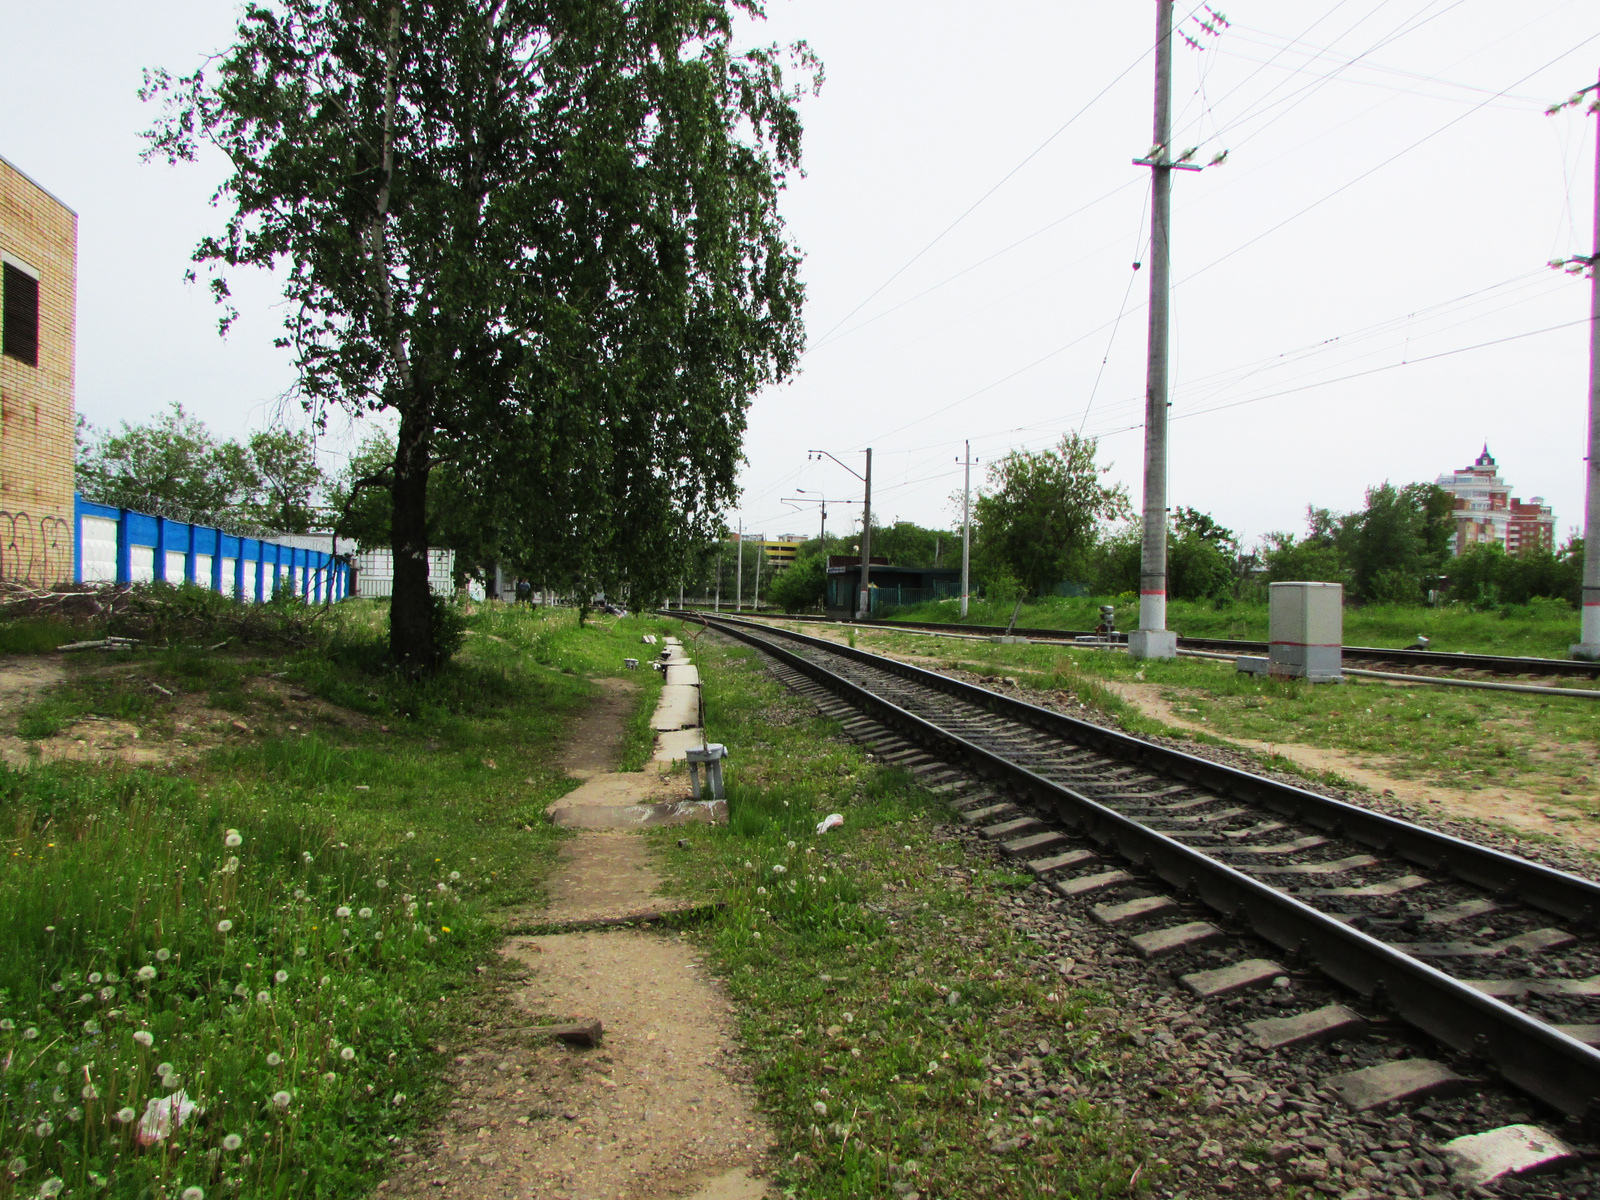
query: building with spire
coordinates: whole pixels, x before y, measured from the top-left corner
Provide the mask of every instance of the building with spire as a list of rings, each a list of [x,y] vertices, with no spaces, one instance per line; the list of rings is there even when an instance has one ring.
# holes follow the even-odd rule
[[[1437,477],[1437,486],[1453,495],[1456,532],[1453,553],[1459,554],[1476,545],[1495,544],[1512,554],[1538,549],[1553,549],[1555,524],[1553,509],[1538,495],[1525,502],[1511,495],[1510,486],[1499,476],[1497,464],[1485,444],[1483,450],[1471,466]]]

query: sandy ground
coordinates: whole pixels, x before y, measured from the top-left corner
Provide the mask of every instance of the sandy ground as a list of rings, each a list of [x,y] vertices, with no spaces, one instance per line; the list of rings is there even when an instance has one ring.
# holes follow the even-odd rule
[[[1388,776],[1346,752],[1294,743],[1271,743],[1219,733],[1211,726],[1180,716],[1162,695],[1161,685],[1102,680],[1103,685],[1147,715],[1171,727],[1218,737],[1234,746],[1264,754],[1277,754],[1312,772],[1332,772],[1371,791],[1389,794],[1401,800],[1428,806],[1446,817],[1495,823],[1518,831],[1556,838],[1587,850],[1600,850],[1600,832],[1589,822],[1556,820],[1544,814],[1548,800],[1512,788],[1497,788],[1474,791],[1446,788]]]
[[[632,928],[507,938],[499,952],[515,983],[509,1014],[455,1058],[448,1080],[455,1093],[449,1118],[421,1141],[427,1149],[406,1155],[378,1190],[389,1195],[531,1200],[758,1200],[768,1194],[762,1176],[771,1138],[754,1108],[754,1094],[738,1056],[733,1010],[693,949],[677,934]],[[635,831],[586,829],[565,843],[547,909],[510,914],[510,925],[569,925],[661,911],[665,904],[646,840]],[[656,774],[614,772],[636,685],[617,679],[578,723],[560,762],[592,793],[662,785]],[[540,1025],[597,1019],[605,1029],[598,1047],[571,1046],[539,1035]]]

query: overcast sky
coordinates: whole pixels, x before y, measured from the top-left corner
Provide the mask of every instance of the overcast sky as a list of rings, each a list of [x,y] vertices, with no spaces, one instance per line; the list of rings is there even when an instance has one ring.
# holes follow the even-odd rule
[[[1543,110],[1596,78],[1600,25],[1592,0],[1319,0],[1217,4],[1233,24],[1215,37],[1184,21],[1203,50],[1177,46],[1174,144],[1227,163],[1175,179],[1171,504],[1201,508],[1247,536],[1302,526],[1305,505],[1355,508],[1369,484],[1426,479],[1469,463],[1487,440],[1517,494],[1553,502],[1561,534],[1581,523],[1588,283],[1547,269],[1546,260],[1590,252],[1594,117]],[[827,66],[822,96],[804,103],[806,177],[793,182],[783,207],[805,256],[810,347],[796,379],[759,397],[751,411],[745,502],[730,520],[770,534],[814,531],[817,513],[784,505],[784,497],[859,498],[860,484],[837,465],[807,461],[806,450],[824,449],[855,465],[872,445],[879,518],[949,524],[963,438],[986,463],[1015,447],[1041,448],[1073,429],[1100,437],[1101,457],[1139,502],[1146,286],[1148,171],[1130,164],[1150,146],[1154,3],[775,0],[752,40],[808,40]],[[141,165],[138,134],[151,117],[135,97],[143,66],[186,70],[228,41],[235,6],[197,0],[54,0],[47,6],[0,0],[0,153],[80,213],[78,409],[98,425],[146,419],[175,399],[227,435],[277,420],[293,372],[271,342],[281,317],[271,279],[238,279],[245,319],[222,342],[208,296],[181,281],[196,237],[221,224],[207,200],[220,168]],[[330,467],[350,441],[339,429],[326,442]],[[860,509],[830,511],[831,529]]]

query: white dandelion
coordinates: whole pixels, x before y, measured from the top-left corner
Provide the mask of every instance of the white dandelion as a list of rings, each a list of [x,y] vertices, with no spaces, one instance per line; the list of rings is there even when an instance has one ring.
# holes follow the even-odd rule
[[[228,919],[223,919],[218,922],[216,926],[217,931],[225,934],[231,931],[233,927],[233,922]]]
[[[170,949],[163,947],[156,951],[155,956],[158,961],[164,962],[169,960],[172,957]]]
[[[114,1114],[114,1119],[122,1124],[127,1124],[133,1121],[137,1115],[134,1109],[130,1107],[124,1107]]]
[[[133,1035],[133,1040],[141,1046],[147,1049],[152,1047],[154,1039],[153,1034],[146,1030],[138,1030]]]
[[[389,885],[387,879],[380,878],[376,882],[376,886],[379,890],[383,890],[387,889]]]
[[[256,1002],[264,1004],[269,1003],[271,999],[270,993],[266,991],[261,991],[256,994]]]
[[[98,972],[93,972],[88,977],[88,982],[92,985],[99,984],[103,978],[102,974]]]
[[[54,1130],[53,1125],[48,1121],[41,1121],[37,1126],[35,1130],[36,1135],[42,1138],[50,1136]]]
[[[40,1186],[39,1195],[43,1197],[54,1197],[60,1195],[66,1183],[59,1177],[51,1177],[43,1182]]]
[[[266,1057],[266,1061],[269,1066],[276,1067],[282,1063],[282,1056],[275,1052],[271,1052]]]
[[[458,871],[450,871],[449,877],[451,881],[459,881],[461,878],[461,873]]]
[[[357,914],[361,919],[370,919],[372,915],[373,911],[370,907],[362,907]]]
[[[239,1149],[243,1143],[243,1139],[237,1134],[230,1133],[223,1138],[222,1143],[223,1149],[231,1152]]]
[[[292,1100],[291,1094],[287,1091],[278,1091],[273,1095],[272,1100],[273,1104],[280,1108],[287,1108]]]
[[[87,1102],[91,1102],[96,1100],[100,1097],[97,1089],[92,1083],[84,1085],[81,1091],[81,1098]]]
[[[341,1059],[348,1062],[354,1059],[356,1055],[355,1050],[350,1046],[346,1046],[341,1049],[340,1054]]]
[[[150,981],[156,979],[158,972],[154,966],[147,965],[140,968],[137,973],[137,977],[143,981]]]
[[[352,910],[347,906],[341,906],[336,909],[335,916],[340,919],[348,919],[352,914]]]
[[[181,1194],[181,1200],[204,1200],[204,1194],[203,1189],[198,1186],[192,1186],[185,1189]]]
[[[235,848],[242,845],[243,839],[238,830],[229,830],[225,837],[225,846],[229,848]]]
[[[289,978],[289,973],[285,970],[281,969],[275,973],[274,979],[277,983],[282,984],[287,982]]]
[[[15,1029],[15,1023],[11,1018],[0,1019],[0,1030],[9,1032]]]

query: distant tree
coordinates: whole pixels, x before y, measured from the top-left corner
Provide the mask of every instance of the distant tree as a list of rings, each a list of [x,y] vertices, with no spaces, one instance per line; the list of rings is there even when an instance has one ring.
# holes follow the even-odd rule
[[[246,6],[233,44],[207,68],[183,78],[152,72],[141,94],[169,102],[150,138],[151,155],[193,161],[203,140],[223,150],[231,169],[216,198],[228,212],[223,233],[202,240],[194,257],[220,272],[249,265],[277,269],[288,301],[284,345],[292,349],[307,405],[392,410],[399,416],[390,480],[394,580],[389,652],[408,671],[430,671],[443,661],[427,579],[429,477],[447,462],[468,482],[492,478],[488,515],[524,558],[580,593],[629,591],[645,602],[675,583],[688,550],[716,533],[718,511],[732,501],[746,410],[755,391],[790,372],[801,347],[799,254],[784,236],[776,196],[799,159],[798,91],[786,85],[776,48],[734,51],[735,16],[760,15],[755,0],[596,0],[559,6],[528,0],[284,0]],[[228,282],[219,273],[212,287],[225,304]]]
[[[1061,580],[1078,577],[1090,567],[1090,553],[1103,525],[1131,512],[1125,489],[1103,482],[1107,469],[1096,464],[1096,442],[1069,433],[1052,449],[1037,452],[1013,451],[989,466],[987,480],[974,505],[978,550],[986,583],[992,595],[996,580],[1011,577],[1030,594],[1042,593]]]
[[[1474,545],[1446,564],[1450,599],[1489,610],[1508,604],[1521,605],[1538,598],[1564,601],[1576,607],[1581,601],[1583,543],[1581,538],[1573,537],[1558,551],[1534,549],[1510,556],[1499,544]]]
[[[1192,508],[1179,508],[1174,511],[1173,526],[1168,543],[1168,592],[1173,599],[1186,600],[1215,599],[1231,595],[1238,576],[1239,547],[1236,534],[1216,522],[1211,516]]]
[[[873,555],[886,557],[891,565],[929,568],[934,566],[937,556],[942,567],[959,566],[960,556],[960,537],[947,531],[925,528],[908,521],[897,521],[887,526],[874,525],[872,539]]]
[[[799,556],[792,564],[773,579],[768,594],[771,601],[790,613],[798,613],[819,609],[824,604],[826,584],[825,559],[817,555]]]
[[[319,520],[314,498],[324,482],[324,476],[316,461],[313,441],[309,433],[278,428],[253,433],[246,444],[247,462],[244,468],[251,478],[252,492],[247,507],[257,523],[284,532],[307,533]]]
[[[1453,530],[1450,495],[1431,483],[1416,483],[1397,488],[1387,482],[1367,490],[1366,509],[1355,517],[1345,530],[1345,554],[1350,566],[1352,586],[1357,598],[1370,603],[1412,604],[1421,602],[1425,579],[1441,573]]]

